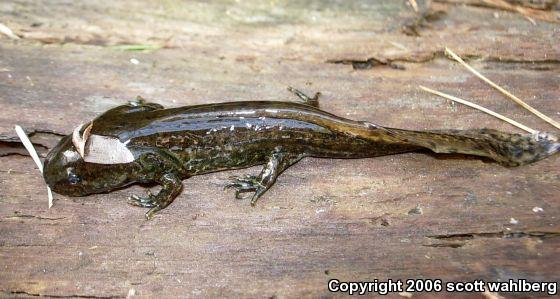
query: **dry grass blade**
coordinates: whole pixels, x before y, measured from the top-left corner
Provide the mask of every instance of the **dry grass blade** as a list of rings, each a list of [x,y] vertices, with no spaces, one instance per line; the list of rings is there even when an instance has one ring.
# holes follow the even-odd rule
[[[415,12],[418,12],[419,11],[417,2],[415,1],[417,0],[408,0],[409,3]]]
[[[523,7],[519,5],[515,5],[503,0],[483,0],[484,3],[491,7],[494,7],[500,9],[516,12],[522,15],[534,25],[536,25],[534,19],[538,19],[543,21],[557,23],[559,22],[551,12],[535,9]]]
[[[451,50],[446,47],[445,49],[445,53],[450,56],[478,77],[502,93],[529,111],[545,121],[559,129],[560,129],[560,124],[556,121],[545,115],[525,102],[501,87],[495,83],[484,76],[465,62],[465,61]]]
[[[43,165],[35,149],[32,144],[27,135],[21,127],[21,126],[16,125],[15,128],[16,133],[23,144],[36,164],[40,172],[43,173]],[[53,197],[52,192],[49,186],[47,186],[48,198],[48,204],[49,208],[51,208],[53,204]]]
[[[423,90],[431,93],[445,98],[462,104],[476,109],[498,118],[511,124],[519,128],[532,134],[539,133],[535,130],[526,126],[507,117],[486,108],[468,101],[456,97],[448,94],[425,87],[421,85],[419,87]]]
[[[508,11],[520,14],[534,25],[536,24],[535,20],[537,20],[552,23],[560,23],[560,14],[556,11],[553,10],[553,0],[545,1],[527,1],[483,0],[433,0],[437,2],[468,5]],[[515,4],[513,2],[528,4],[532,4],[536,7],[531,7]],[[539,3],[543,6],[541,8],[537,8]],[[549,3],[548,5],[544,3]]]
[[[16,124],[15,129],[16,133],[23,144],[36,164],[38,168],[41,173],[43,172],[43,166],[41,161],[35,149],[32,144],[27,135],[24,131],[21,126],[17,125]]]
[[[13,33],[13,31],[8,27],[2,23],[0,23],[0,33],[1,33],[7,36],[12,39],[16,40],[20,39],[20,37]]]
[[[484,0],[484,2],[491,6],[502,9],[519,13],[522,15],[530,22],[534,25],[536,25],[536,23],[532,17],[530,15],[531,13],[522,7],[520,6],[511,4],[503,0]]]

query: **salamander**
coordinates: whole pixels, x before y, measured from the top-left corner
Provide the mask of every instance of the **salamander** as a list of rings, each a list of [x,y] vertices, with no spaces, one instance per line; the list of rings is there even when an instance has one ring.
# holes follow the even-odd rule
[[[143,196],[131,195],[127,203],[149,209],[145,216],[149,219],[157,212],[167,207],[181,193],[183,180],[193,176],[219,171],[245,168],[257,165],[265,165],[259,175],[233,176],[225,188],[235,189],[236,198],[247,192],[252,192],[252,206],[273,185],[280,174],[293,164],[306,157],[331,158],[366,158],[428,149],[436,153],[457,153],[487,157],[505,166],[517,166],[534,162],[560,151],[559,136],[549,133],[523,135],[506,133],[490,129],[413,131],[386,127],[365,121],[350,120],[318,109],[318,94],[312,98],[296,90],[292,90],[299,98],[299,102],[261,101],[228,102],[165,109],[162,105],[139,100],[109,110],[62,139],[48,154],[44,162],[44,179],[53,191],[63,195],[78,196],[107,192],[136,183],[155,183],[162,186],[160,193]]]

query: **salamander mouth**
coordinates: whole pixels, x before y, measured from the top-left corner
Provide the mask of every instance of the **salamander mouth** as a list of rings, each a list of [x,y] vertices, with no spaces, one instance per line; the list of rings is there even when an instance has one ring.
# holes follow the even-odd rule
[[[57,193],[63,195],[76,197],[90,195],[99,192],[89,192],[86,190],[88,189],[83,186],[79,185],[72,185],[66,182],[62,183],[60,181],[56,182],[48,182],[47,180],[47,183],[52,190]]]

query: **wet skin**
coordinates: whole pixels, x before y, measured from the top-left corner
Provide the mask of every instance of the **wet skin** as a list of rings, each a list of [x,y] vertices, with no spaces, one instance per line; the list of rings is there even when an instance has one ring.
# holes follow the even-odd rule
[[[93,120],[91,134],[116,138],[125,145],[135,158],[131,162],[106,164],[86,162],[78,153],[70,135],[65,137],[49,153],[44,163],[44,178],[53,191],[64,195],[77,196],[106,192],[135,183],[157,183],[163,187],[157,195],[149,193],[147,197],[131,196],[128,201],[132,205],[150,208],[146,215],[149,220],[158,211],[168,206],[182,190],[182,180],[192,176],[218,171],[265,165],[260,174],[234,177],[226,187],[235,189],[237,199],[243,192],[254,192],[251,201],[252,206],[270,188],[283,171],[304,157],[339,158],[365,158],[412,151],[426,148],[438,153],[461,153],[487,157],[507,166],[516,166],[540,160],[558,151],[560,147],[557,137],[545,132],[537,136],[512,134],[487,129],[475,130],[410,131],[383,127],[370,123],[342,118],[318,109],[318,93],[313,99],[296,90],[291,90],[301,99],[302,103],[256,101],[213,104],[164,109],[161,105],[139,101],[111,109]]]

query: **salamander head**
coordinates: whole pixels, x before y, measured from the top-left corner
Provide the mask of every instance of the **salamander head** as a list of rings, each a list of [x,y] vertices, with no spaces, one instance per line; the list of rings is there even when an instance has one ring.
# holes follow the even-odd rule
[[[44,162],[44,179],[51,189],[57,193],[70,196],[82,196],[90,194],[107,192],[111,190],[125,186],[133,182],[129,179],[133,167],[132,163],[118,164],[101,164],[86,162],[81,156],[72,141],[72,136],[70,135],[63,138],[48,154]]]

